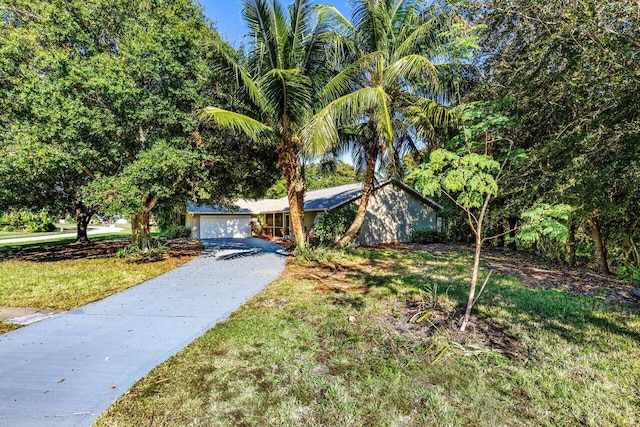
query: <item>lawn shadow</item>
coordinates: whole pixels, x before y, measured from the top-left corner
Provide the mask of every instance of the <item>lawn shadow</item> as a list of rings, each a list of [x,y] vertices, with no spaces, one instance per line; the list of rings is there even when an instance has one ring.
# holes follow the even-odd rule
[[[507,311],[511,320],[527,315],[533,320],[527,328],[543,328],[574,344],[579,344],[592,339],[588,326],[640,343],[640,331],[626,325],[628,318],[640,315],[640,310],[634,302],[624,298],[611,299],[597,291],[596,276],[590,272],[564,273],[548,283],[560,285],[552,287],[542,287],[537,281],[537,276],[530,277],[523,273],[512,275],[513,267],[498,269],[499,273],[492,276],[478,303],[489,307],[499,307]],[[361,283],[365,294],[382,290],[395,297],[435,290],[441,294],[446,292],[456,303],[455,316],[461,316],[466,306],[469,288],[470,264],[468,268],[464,267],[470,252],[465,250],[460,254],[456,254],[459,248],[455,247],[446,250],[442,245],[437,248],[438,254],[434,257],[430,251],[413,253],[406,251],[399,256],[382,254],[382,259],[371,258],[359,265],[350,265],[345,275],[347,279]],[[518,335],[513,331],[509,320],[494,319],[486,312],[475,307],[472,317],[472,325],[476,333],[484,334],[493,348],[498,348],[504,353],[521,351]],[[584,295],[574,293],[579,284],[566,285],[567,278],[578,278],[584,276],[588,278],[590,294]],[[522,271],[536,273],[545,272],[545,277],[551,277],[554,272],[532,264]],[[434,261],[445,264],[438,270],[423,264]],[[602,289],[624,289],[622,285],[612,288],[610,280],[602,283]],[[485,265],[495,266],[498,261],[493,257],[485,261]],[[600,346],[607,346],[607,339],[598,340]],[[380,268],[370,268],[378,263]],[[483,269],[481,274],[486,274],[487,268]]]

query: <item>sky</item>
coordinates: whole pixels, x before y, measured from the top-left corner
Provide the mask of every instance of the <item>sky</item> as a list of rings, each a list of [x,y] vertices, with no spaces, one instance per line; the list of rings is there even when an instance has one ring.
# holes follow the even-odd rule
[[[199,0],[204,9],[205,15],[214,21],[221,36],[235,47],[238,47],[242,40],[242,36],[247,33],[247,29],[242,21],[240,14],[241,10],[241,0]],[[343,14],[348,18],[350,15],[346,0],[319,0],[317,4],[327,4],[334,5]],[[291,0],[280,0],[281,5],[288,5]]]

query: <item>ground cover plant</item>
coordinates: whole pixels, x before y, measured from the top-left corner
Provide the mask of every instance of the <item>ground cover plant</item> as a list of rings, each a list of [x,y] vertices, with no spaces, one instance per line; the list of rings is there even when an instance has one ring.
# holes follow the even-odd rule
[[[224,321],[142,379],[99,419],[96,425],[372,425],[637,425],[640,421],[640,312],[629,285],[585,270],[562,270],[520,257],[507,257],[501,252],[486,252],[483,268],[495,270],[479,300],[466,333],[459,332],[457,325],[464,312],[473,250],[450,245],[406,246],[351,249],[346,253],[323,249],[288,264],[285,274]]]
[[[199,244],[181,243],[176,242],[168,244],[168,249],[164,257],[156,258],[152,262],[129,257],[117,258],[116,253],[130,242],[126,239],[94,241],[91,245],[81,244],[72,244],[48,246],[36,246],[0,252],[0,307],[30,307],[69,310],[101,299],[135,285],[179,266],[198,255],[203,247]],[[16,327],[0,321],[0,334]]]

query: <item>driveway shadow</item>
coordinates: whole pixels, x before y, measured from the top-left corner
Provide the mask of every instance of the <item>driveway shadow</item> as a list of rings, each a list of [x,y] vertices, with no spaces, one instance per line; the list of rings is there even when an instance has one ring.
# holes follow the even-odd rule
[[[220,238],[216,239],[202,239],[204,246],[206,255],[216,257],[214,258],[223,260],[256,255],[263,253],[272,253],[284,256],[288,255],[287,250],[282,246],[272,242],[256,238]]]

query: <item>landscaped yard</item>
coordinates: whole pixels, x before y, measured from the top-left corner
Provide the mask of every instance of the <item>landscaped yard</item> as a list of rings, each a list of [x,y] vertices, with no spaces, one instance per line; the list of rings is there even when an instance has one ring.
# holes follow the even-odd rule
[[[10,251],[0,251],[0,306],[51,308],[68,310],[106,297],[168,271],[190,260],[201,251],[201,246],[190,244],[172,244],[166,256],[158,261],[148,262],[135,262],[131,259],[114,257],[117,250],[127,245],[128,239],[94,241],[91,245],[63,244],[52,246],[37,246]],[[0,321],[0,334],[16,327]]]
[[[500,253],[489,253],[484,264],[496,270],[478,302],[467,335],[460,334],[452,323],[460,318],[465,305],[471,253],[462,247],[437,246],[364,249],[318,262],[290,263],[284,275],[223,322],[143,378],[98,420],[97,425],[331,425],[413,425],[549,425],[631,426],[640,424],[640,311],[626,284],[582,271],[562,271],[521,258],[508,258]]]

